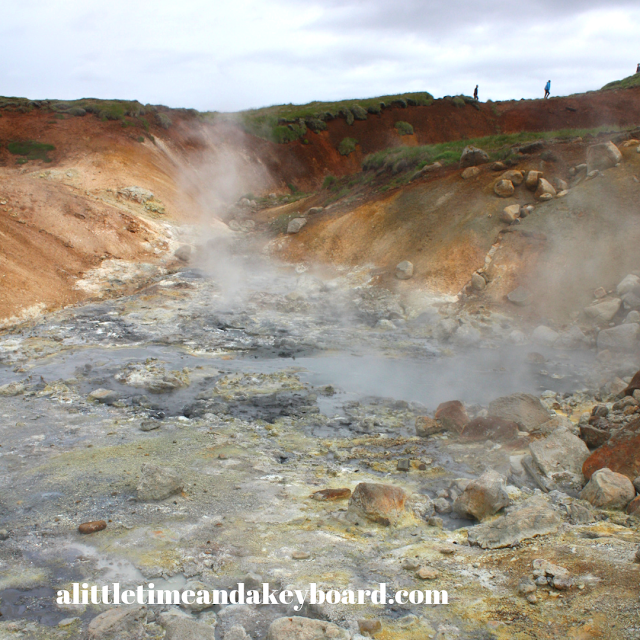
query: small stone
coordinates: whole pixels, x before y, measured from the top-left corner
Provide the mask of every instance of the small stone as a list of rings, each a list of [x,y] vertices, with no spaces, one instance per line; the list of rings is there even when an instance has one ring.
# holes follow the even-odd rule
[[[299,232],[307,223],[307,219],[302,217],[294,218],[288,223],[287,230],[287,234],[295,234]]]
[[[11,397],[23,394],[26,388],[24,384],[16,382],[12,382],[0,386],[0,396]]]
[[[97,521],[92,521],[80,524],[78,528],[78,531],[83,534],[89,534],[103,530],[107,527],[107,523],[103,520],[99,520]]]
[[[480,521],[496,513],[510,504],[510,499],[506,491],[504,477],[494,471],[488,471],[476,480],[469,483],[462,493],[455,501],[453,508],[457,513],[467,518],[473,518]]]
[[[351,494],[351,490],[347,488],[338,488],[334,489],[326,489],[315,492],[311,495],[312,499],[320,501],[328,501],[341,500],[350,498]]]
[[[61,628],[67,627],[70,626],[81,619],[78,617],[68,617],[70,618],[65,618],[59,622],[57,626]]]
[[[410,460],[404,459],[400,460],[398,460],[397,465],[397,470],[400,471],[409,471],[411,467],[411,465]]]
[[[146,619],[146,607],[142,606],[129,606],[109,609],[92,619],[87,630],[87,636],[88,640],[141,640],[145,634],[144,623]]]
[[[519,217],[520,211],[520,205],[516,204],[505,207],[500,216],[500,221],[511,224]]]
[[[457,433],[461,433],[468,422],[469,418],[463,404],[457,400],[443,402],[438,406],[435,415],[435,419],[445,426],[448,430]]]
[[[428,525],[434,527],[439,528],[443,528],[444,526],[444,522],[442,518],[435,516],[431,516],[428,521]]]
[[[528,594],[526,597],[526,599],[529,603],[534,604],[538,603],[537,602],[537,598],[535,594]]]
[[[413,571],[417,570],[420,566],[420,565],[417,559],[413,558],[405,558],[402,563],[402,567],[404,570]]]
[[[140,424],[140,431],[146,432],[158,429],[160,426],[160,420],[143,420]]]
[[[311,557],[309,553],[308,552],[300,551],[294,551],[292,554],[292,559],[297,560],[305,560],[310,558]]]
[[[374,619],[367,620],[358,620],[358,625],[360,633],[363,634],[365,633],[372,636],[378,633],[382,630],[382,624],[380,620]]]
[[[430,567],[422,567],[416,572],[417,577],[423,580],[434,580],[439,576],[439,572],[435,569]]]
[[[517,306],[526,306],[532,303],[533,297],[532,293],[521,285],[516,288],[507,295],[507,299],[513,304]]]
[[[396,278],[403,280],[409,279],[413,276],[414,272],[414,268],[413,264],[409,261],[402,261],[396,266],[396,270],[395,274]]]
[[[526,595],[531,593],[535,593],[537,588],[536,584],[531,578],[527,576],[521,580],[521,581],[518,585],[517,589],[518,593],[522,595]]]
[[[638,547],[635,554],[635,562],[636,562],[640,563],[640,546],[638,546]]]
[[[536,191],[540,178],[542,178],[543,174],[541,171],[529,171],[526,176],[525,185],[528,190],[532,191]]]
[[[480,170],[477,166],[473,166],[471,167],[467,167],[461,174],[462,179],[469,179],[475,177],[480,174]]]
[[[174,251],[174,256],[178,259],[183,262],[189,262],[191,256],[192,250],[189,245],[182,245]]]
[[[442,546],[438,548],[439,553],[443,555],[454,555],[456,551],[456,549],[452,546]]]
[[[395,524],[405,510],[405,503],[407,495],[402,488],[391,485],[371,483],[358,483],[349,501],[349,511],[356,515],[361,515],[374,522],[387,526]]]
[[[443,514],[447,514],[452,512],[452,505],[447,499],[443,497],[439,497],[433,502],[436,512]]]
[[[4,541],[8,539],[9,537],[9,532],[5,529],[0,529],[0,541]]]
[[[596,507],[612,509],[624,509],[635,496],[635,489],[629,478],[619,473],[614,472],[607,468],[603,468],[593,473],[588,483],[582,491],[580,495],[581,499],[587,500]]]
[[[486,287],[486,281],[484,277],[477,273],[473,273],[471,280],[471,285],[473,289],[477,291],[483,291]]]
[[[504,173],[500,179],[512,181],[513,185],[517,186],[521,185],[524,179],[524,176],[522,172],[517,170],[509,170]]]
[[[594,297],[598,299],[605,298],[607,294],[606,290],[602,287],[598,287],[594,292]]]
[[[428,437],[432,435],[446,431],[448,429],[440,422],[427,416],[421,416],[416,419],[415,424],[416,434],[420,437]]]
[[[347,631],[330,622],[296,616],[291,617],[282,617],[275,620],[271,623],[266,636],[266,640],[348,640],[352,635]]]
[[[141,476],[137,487],[138,499],[144,501],[149,501],[162,500],[180,492],[183,487],[183,483],[177,474],[173,469],[159,467],[154,465],[143,465],[141,472]]]
[[[494,193],[500,197],[506,198],[511,196],[514,194],[515,190],[513,183],[509,180],[499,180],[496,184],[494,188]]]

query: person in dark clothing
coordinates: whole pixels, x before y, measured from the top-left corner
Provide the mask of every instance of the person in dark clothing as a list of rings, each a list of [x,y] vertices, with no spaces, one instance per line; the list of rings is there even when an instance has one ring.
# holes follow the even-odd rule
[[[638,63],[636,71],[636,73],[640,73],[640,63]]]
[[[551,82],[549,79],[545,87],[545,93],[544,98],[546,99],[550,96],[550,92]]]
[[[476,85],[473,96],[474,100],[478,101],[478,85]],[[640,68],[640,65],[639,66]]]

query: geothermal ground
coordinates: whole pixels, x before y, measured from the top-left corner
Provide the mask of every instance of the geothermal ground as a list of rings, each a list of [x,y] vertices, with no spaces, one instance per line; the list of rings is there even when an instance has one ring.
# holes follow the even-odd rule
[[[0,340],[0,639],[170,640],[481,639],[640,639],[640,537],[639,308],[637,177],[639,143],[629,130],[590,140],[555,141],[510,158],[512,170],[485,162],[463,180],[457,166],[424,173],[390,194],[357,188],[341,200],[319,189],[313,196],[286,196],[273,180],[263,198],[244,197],[225,209],[226,225],[187,215],[220,165],[219,158],[201,174],[186,180],[193,142],[186,134],[156,143],[122,141],[106,162],[103,148],[63,156],[49,173],[5,167],[4,264],[13,288],[4,287],[4,330]],[[447,591],[449,604],[306,605],[298,612],[288,605],[139,606],[57,605],[56,592],[74,583],[115,584],[123,589],[153,583],[158,590],[235,589],[238,583],[283,589],[371,589],[384,582],[390,594],[414,589]],[[66,240],[38,269],[28,269],[28,247],[43,246],[41,227]],[[616,158],[599,169],[583,166],[593,142]],[[557,185],[552,193],[527,190],[525,178],[537,170]],[[499,181],[511,182],[509,199],[497,197]],[[55,272],[74,252],[76,263],[63,275]],[[146,183],[144,157],[155,172],[156,184]],[[27,196],[46,201],[42,208],[22,206]],[[41,308],[34,287],[51,292]],[[516,204],[512,221],[500,216],[504,207]],[[128,176],[124,156],[131,158],[135,179]],[[416,272],[400,264],[400,258],[412,258]],[[269,154],[260,140],[251,153]],[[616,137],[619,159],[608,144]]]

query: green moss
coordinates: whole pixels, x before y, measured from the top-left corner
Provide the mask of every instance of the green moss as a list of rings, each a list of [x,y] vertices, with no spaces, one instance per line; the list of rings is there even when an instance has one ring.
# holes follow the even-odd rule
[[[410,123],[402,121],[395,122],[395,127],[401,136],[409,135],[413,135],[414,131],[413,127]]]
[[[334,186],[337,181],[336,177],[332,175],[327,175],[324,179],[322,186],[325,189],[329,189],[333,186]]]
[[[27,162],[29,160],[41,160],[45,162],[51,162],[52,160],[48,156],[48,152],[56,150],[54,145],[32,141],[13,141],[8,143],[7,147],[8,151],[14,155],[22,156],[20,164]]]
[[[640,86],[640,72],[620,80],[611,82],[603,86],[601,90],[609,90],[622,89]]]
[[[346,156],[355,151],[358,143],[357,139],[352,138],[348,137],[342,140],[338,146],[338,150],[341,155]]]

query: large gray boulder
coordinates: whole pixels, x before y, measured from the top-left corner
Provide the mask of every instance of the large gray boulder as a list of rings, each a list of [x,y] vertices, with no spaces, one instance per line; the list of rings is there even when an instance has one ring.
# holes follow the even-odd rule
[[[468,540],[470,545],[488,549],[504,548],[516,545],[523,540],[555,532],[562,522],[561,518],[554,512],[543,498],[534,496],[508,514],[486,523],[468,529]]]
[[[272,622],[267,633],[266,640],[350,640],[351,635],[348,631],[330,622],[297,616],[278,618]]]
[[[587,173],[596,170],[604,170],[615,166],[622,161],[622,154],[613,142],[608,142],[590,146],[587,151]]]
[[[485,163],[489,161],[489,155],[484,151],[476,147],[470,145],[465,147],[462,153],[460,161],[460,167],[463,168],[471,166],[474,166]]]
[[[96,617],[90,622],[87,631],[87,636],[88,640],[140,640],[145,637],[146,606],[127,606],[109,609]]]
[[[287,234],[294,234],[299,232],[307,223],[307,219],[302,217],[294,218],[288,223],[287,230]]]
[[[546,422],[552,417],[548,411],[542,404],[538,398],[532,395],[524,393],[516,393],[492,401],[489,405],[488,411],[489,415],[511,421],[516,422],[521,430],[529,432],[534,430],[538,427]]]
[[[634,274],[628,274],[617,286],[616,291],[619,296],[624,296],[625,294],[632,293],[640,289],[640,277]]]
[[[576,436],[564,427],[560,427],[544,439],[533,442],[528,446],[533,459],[544,475],[550,478],[559,473],[570,473],[582,479],[582,465],[591,453],[583,440]]]
[[[619,473],[614,472],[607,468],[603,468],[593,473],[590,480],[582,491],[580,497],[597,507],[609,509],[624,509],[627,505],[635,496],[635,488],[629,478]]]
[[[153,501],[165,499],[181,491],[183,487],[183,483],[181,479],[173,469],[160,467],[155,465],[148,464],[142,466],[141,475],[137,488],[138,499],[142,501]]]
[[[461,494],[455,501],[453,507],[454,511],[463,517],[472,518],[480,521],[496,513],[511,503],[505,487],[505,478],[496,471],[488,471],[476,480],[469,483]]]
[[[597,324],[607,324],[614,318],[621,306],[621,300],[618,298],[608,300],[593,304],[585,308],[584,312],[587,317],[591,319]]]
[[[639,345],[640,335],[640,324],[634,323],[624,324],[600,331],[597,337],[597,347],[602,350],[607,349],[614,351],[633,351],[637,349]]]

